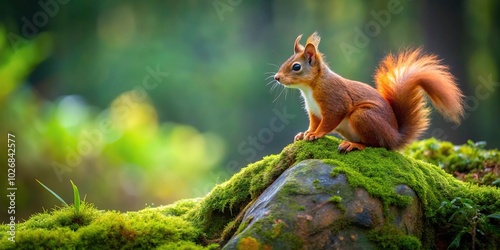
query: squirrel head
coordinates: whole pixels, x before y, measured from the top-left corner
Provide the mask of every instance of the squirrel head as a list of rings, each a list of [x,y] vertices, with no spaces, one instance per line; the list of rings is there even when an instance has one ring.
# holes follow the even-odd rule
[[[307,39],[305,47],[299,43],[303,35],[299,35],[296,39],[294,45],[294,54],[282,64],[278,72],[275,74],[274,79],[284,86],[294,88],[299,88],[302,86],[309,86],[320,73],[323,63],[323,55],[319,52],[318,47],[321,38],[317,32],[315,32]]]

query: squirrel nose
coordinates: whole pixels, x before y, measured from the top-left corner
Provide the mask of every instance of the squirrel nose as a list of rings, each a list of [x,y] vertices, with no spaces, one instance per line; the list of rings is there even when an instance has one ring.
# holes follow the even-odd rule
[[[277,73],[274,77],[275,80],[278,81],[280,80],[280,75],[279,77]]]

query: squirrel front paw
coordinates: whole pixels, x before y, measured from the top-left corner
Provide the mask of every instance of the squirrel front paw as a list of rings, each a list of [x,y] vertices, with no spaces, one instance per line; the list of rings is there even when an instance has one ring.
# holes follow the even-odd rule
[[[294,137],[294,141],[296,141],[303,140],[304,138],[305,132],[301,132],[299,133]]]
[[[304,140],[309,141],[313,141],[320,138],[324,136],[324,133],[323,135],[313,132],[306,132],[304,136]]]
[[[297,134],[294,138],[294,141],[303,140],[309,141],[313,141],[320,138],[324,136],[324,134],[322,135],[318,134],[318,133],[306,131],[307,132],[301,132]]]

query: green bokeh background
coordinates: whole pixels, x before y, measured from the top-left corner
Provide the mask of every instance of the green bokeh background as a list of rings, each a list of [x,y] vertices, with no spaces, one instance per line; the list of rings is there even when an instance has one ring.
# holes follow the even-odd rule
[[[467,116],[459,127],[434,114],[431,127],[423,137],[433,136],[462,145],[467,139],[488,141],[488,147],[500,147],[499,123],[500,119],[499,67],[500,63],[500,3],[494,0],[400,1],[287,1],[283,0],[259,1],[232,0],[198,1],[96,1],[43,0],[36,1],[1,1],[0,7],[0,137],[5,139],[0,145],[0,159],[3,165],[2,190],[7,189],[7,132],[16,135],[16,216],[20,220],[61,203],[35,182],[37,178],[69,202],[72,198],[70,179],[74,181],[83,196],[99,208],[125,211],[166,204],[179,199],[202,196],[248,163],[272,153],[277,153],[291,141],[295,133],[307,129],[308,119],[303,110],[299,93],[272,84],[272,76],[280,64],[293,53],[293,41],[300,34],[308,35],[317,30],[322,36],[320,47],[332,69],[345,77],[370,83],[378,62],[386,54],[403,48],[423,46],[425,51],[437,54],[450,68],[467,97]],[[1,205],[0,220],[7,221],[7,206]],[[6,195],[1,195],[2,204],[7,204]]]

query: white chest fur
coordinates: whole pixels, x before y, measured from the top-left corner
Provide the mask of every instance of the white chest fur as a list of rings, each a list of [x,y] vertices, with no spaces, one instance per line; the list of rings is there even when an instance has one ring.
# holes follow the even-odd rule
[[[305,107],[308,112],[313,114],[320,118],[322,118],[321,110],[320,109],[317,102],[316,101],[313,96],[312,91],[309,87],[302,87],[298,89],[300,89],[303,99],[304,99]]]

